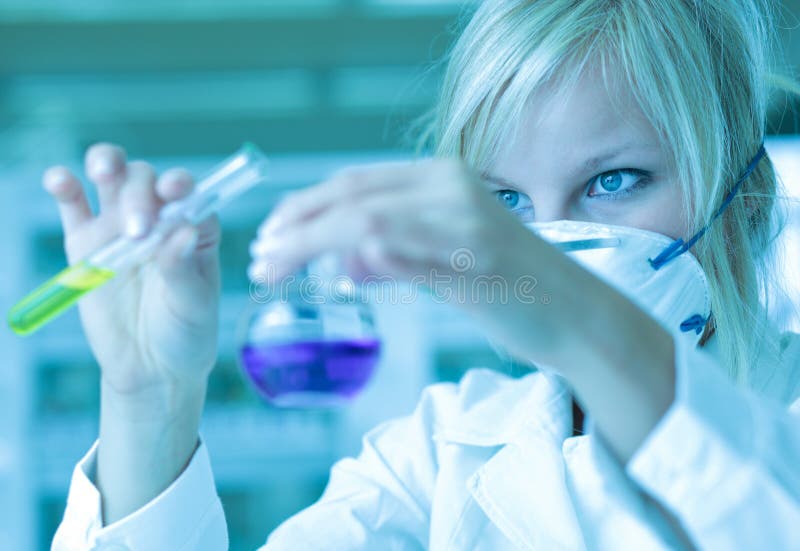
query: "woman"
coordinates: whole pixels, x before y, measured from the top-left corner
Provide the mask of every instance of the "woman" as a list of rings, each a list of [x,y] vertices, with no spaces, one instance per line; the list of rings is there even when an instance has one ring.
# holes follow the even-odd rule
[[[552,300],[458,300],[492,339],[520,360],[543,368],[517,381],[484,371],[472,372],[458,385],[436,385],[426,390],[414,415],[381,425],[366,436],[361,456],[336,463],[321,501],[286,522],[269,537],[265,549],[742,549],[798,547],[800,519],[800,340],[771,328],[758,301],[768,276],[767,260],[776,183],[770,160],[763,151],[771,31],[767,8],[759,0],[595,1],[494,0],[482,3],[452,52],[434,134],[438,156],[435,160],[354,168],[290,197],[269,216],[254,243],[251,277],[279,278],[325,251],[346,255],[354,272],[408,277],[435,272],[471,283],[490,276],[512,283],[529,276]],[[215,362],[218,290],[217,221],[177,231],[153,262],[87,297],[80,306],[85,331],[102,371],[100,440],[75,469],[67,510],[52,547],[61,550],[119,544],[131,549],[224,549],[226,525],[198,428],[209,372]],[[149,164],[126,161],[123,150],[103,143],[88,150],[85,170],[99,192],[100,214],[92,215],[75,177],[59,166],[46,172],[44,184],[59,203],[70,261],[80,259],[123,227],[132,237],[146,234],[160,205],[188,193],[192,179],[181,169],[156,176]],[[577,237],[603,243],[605,253],[564,253],[556,243]],[[591,418],[584,436],[572,416],[572,395]],[[453,252],[468,249],[476,261],[467,271],[450,262]]]

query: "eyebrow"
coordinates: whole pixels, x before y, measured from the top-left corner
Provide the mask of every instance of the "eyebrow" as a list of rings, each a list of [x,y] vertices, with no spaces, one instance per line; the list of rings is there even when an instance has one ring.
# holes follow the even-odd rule
[[[508,180],[492,175],[488,173],[482,173],[481,176],[484,181],[495,185],[499,187],[506,188],[513,188],[517,189],[519,186]]]
[[[580,164],[580,168],[575,171],[572,176],[588,173],[593,173],[599,170],[601,166],[629,151],[635,149],[639,149],[654,150],[659,148],[655,145],[647,144],[627,144],[622,146],[614,148],[600,154],[590,157]],[[520,187],[510,180],[485,172],[481,174],[484,181],[503,187],[518,189]]]

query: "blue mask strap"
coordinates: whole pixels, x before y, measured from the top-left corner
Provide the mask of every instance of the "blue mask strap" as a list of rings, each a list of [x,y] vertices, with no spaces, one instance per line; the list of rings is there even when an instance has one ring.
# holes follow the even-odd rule
[[[709,318],[703,316],[699,314],[694,314],[688,318],[681,323],[679,327],[682,332],[688,332],[693,331],[699,335],[703,330]]]
[[[695,234],[686,242],[681,238],[674,241],[667,247],[654,259],[647,258],[653,270],[658,270],[666,263],[687,251],[703,236],[713,222],[723,213],[739,190],[741,186],[753,172],[766,153],[764,145],[762,143],[757,153],[750,162],[737,182],[725,197],[721,205],[711,218],[709,222]]]

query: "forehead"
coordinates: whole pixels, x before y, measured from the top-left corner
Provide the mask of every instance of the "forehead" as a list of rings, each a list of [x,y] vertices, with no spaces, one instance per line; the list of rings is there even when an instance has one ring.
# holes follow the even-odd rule
[[[527,101],[516,131],[509,134],[499,149],[498,157],[492,165],[506,165],[511,160],[523,158],[530,160],[552,159],[560,163],[575,164],[597,155],[601,151],[640,148],[656,149],[660,147],[658,133],[641,109],[632,91],[618,78],[611,74],[606,79],[598,68],[588,68],[570,84],[548,84],[539,88]]]

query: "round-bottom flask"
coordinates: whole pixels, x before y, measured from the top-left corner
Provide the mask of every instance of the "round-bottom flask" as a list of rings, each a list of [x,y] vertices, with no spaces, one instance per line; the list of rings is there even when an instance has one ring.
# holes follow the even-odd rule
[[[246,316],[240,338],[239,361],[243,371],[262,397],[275,406],[308,408],[339,406],[347,403],[362,391],[372,376],[380,356],[381,344],[375,330],[371,308],[359,293],[352,280],[344,275],[331,276],[331,262],[328,258],[327,270],[324,262],[318,261],[301,274],[289,277],[273,287],[251,295],[256,304]]]

